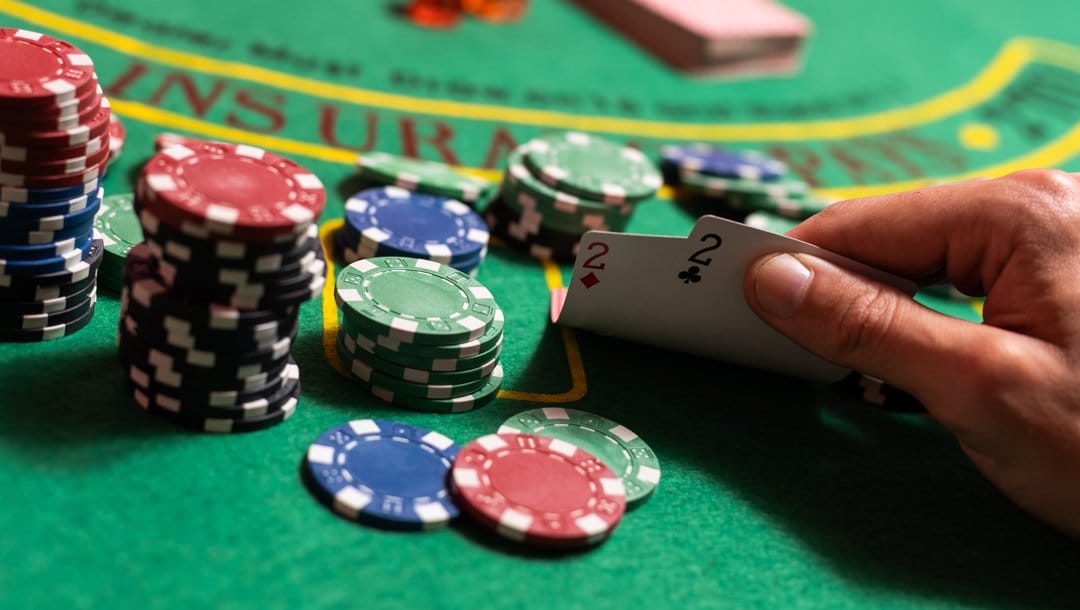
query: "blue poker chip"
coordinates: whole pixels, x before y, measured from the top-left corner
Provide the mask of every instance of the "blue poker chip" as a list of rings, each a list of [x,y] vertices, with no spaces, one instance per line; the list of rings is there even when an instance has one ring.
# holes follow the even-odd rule
[[[365,419],[354,420],[326,431],[309,446],[305,462],[305,470],[316,495],[344,517],[395,529],[428,530],[444,526],[460,513],[451,499],[447,485],[449,470],[460,449],[451,439],[437,432],[392,421]]]
[[[93,228],[88,228],[82,233],[76,236],[58,241],[32,245],[0,243],[0,259],[11,260],[35,260],[62,255],[75,249],[86,249],[92,241]]]
[[[87,208],[101,201],[105,190],[100,188],[94,193],[53,202],[43,203],[15,203],[0,201],[0,226],[4,226],[8,219],[41,218],[71,214]]]
[[[59,255],[36,259],[17,259],[9,260],[0,258],[0,276],[40,276],[59,272],[77,266],[88,253],[93,243],[88,239],[78,247]]]
[[[725,149],[706,144],[665,146],[661,148],[661,165],[666,171],[691,171],[701,174],[721,177],[768,181],[779,179],[787,172],[787,167],[784,163],[757,151],[748,150],[740,151]]]
[[[86,195],[96,193],[101,187],[102,180],[99,178],[88,182],[73,186],[44,189],[35,189],[29,188],[0,186],[0,201],[12,203],[56,203]]]
[[[79,224],[52,231],[44,231],[14,228],[9,230],[0,224],[0,242],[6,246],[19,245],[45,245],[83,236],[93,229],[93,217],[92,215]]]
[[[13,230],[28,231],[53,232],[84,225],[88,222],[92,223],[94,218],[101,206],[100,201],[96,201],[89,206],[77,211],[66,214],[49,216],[38,218],[0,218],[0,233]]]
[[[460,201],[437,195],[418,193],[392,186],[364,190],[352,196],[345,205],[346,234],[355,237],[354,248],[360,258],[380,256],[406,256],[429,259],[444,264],[452,264],[458,260],[474,258],[487,244],[489,235],[486,223],[476,212]]]

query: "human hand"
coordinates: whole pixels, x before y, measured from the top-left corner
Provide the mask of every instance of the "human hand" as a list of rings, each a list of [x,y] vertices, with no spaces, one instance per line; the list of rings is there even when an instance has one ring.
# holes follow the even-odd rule
[[[766,322],[801,345],[824,358],[881,379],[915,395],[934,418],[951,431],[979,470],[1021,507],[1074,537],[1080,537],[1080,260],[1080,176],[1052,170],[1025,170],[994,180],[978,180],[839,203],[799,225],[787,235],[913,280],[945,276],[967,295],[986,295],[982,325],[952,318],[926,308],[895,289],[865,279],[815,257],[776,253],[755,261],[746,274],[744,290],[749,306]]]

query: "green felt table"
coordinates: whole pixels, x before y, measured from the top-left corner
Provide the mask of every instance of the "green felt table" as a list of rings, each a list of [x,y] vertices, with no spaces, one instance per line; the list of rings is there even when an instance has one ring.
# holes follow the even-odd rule
[[[383,404],[337,371],[331,348],[337,321],[332,299],[307,303],[294,353],[302,368],[303,397],[296,415],[282,426],[249,435],[218,436],[189,433],[143,413],[125,392],[113,342],[118,297],[104,293],[91,326],[74,336],[42,345],[0,345],[0,608],[291,608],[987,608],[1078,607],[1080,548],[1011,505],[973,469],[950,436],[922,417],[877,411],[819,385],[554,327],[547,320],[549,289],[569,277],[569,268],[546,267],[504,248],[493,247],[479,275],[506,311],[505,386],[498,401],[476,412],[449,417],[404,411]],[[680,76],[569,2],[538,0],[521,23],[499,25],[470,20],[447,32],[414,28],[386,1],[197,2],[192,0],[0,0],[0,23],[48,32],[76,43],[93,56],[103,86],[129,130],[125,152],[105,181],[108,192],[124,192],[162,130],[250,143],[292,156],[319,174],[330,191],[324,226],[339,222],[357,151],[380,150],[446,161],[494,179],[509,148],[545,130],[571,128],[603,133],[654,153],[661,143],[712,140],[771,151],[811,184],[839,197],[887,192],[939,181],[1045,165],[1080,170],[1080,43],[1075,2],[1041,1],[790,2],[815,22],[801,71],[788,79],[714,80]],[[322,507],[302,486],[297,469],[309,443],[325,429],[353,418],[388,418],[434,428],[462,442],[490,432],[514,412],[557,404],[604,414],[632,428],[652,444],[663,466],[663,479],[654,498],[627,516],[609,541],[588,553],[552,555],[509,544],[466,522],[432,534],[390,533],[350,523]],[[699,211],[662,196],[639,206],[630,230],[685,235]],[[978,304],[922,299],[950,314],[978,321]]]

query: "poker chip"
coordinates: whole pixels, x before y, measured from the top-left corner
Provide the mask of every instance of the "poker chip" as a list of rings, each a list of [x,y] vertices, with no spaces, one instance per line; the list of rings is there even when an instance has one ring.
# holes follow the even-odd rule
[[[400,187],[382,187],[362,191],[349,198],[345,206],[345,233],[355,235],[355,249],[360,259],[381,256],[407,256],[429,259],[446,265],[479,256],[488,241],[487,226],[479,215],[461,202],[442,196],[411,192]]]
[[[661,472],[656,454],[640,437],[625,426],[600,416],[582,411],[557,407],[547,407],[522,412],[507,419],[498,429],[499,434],[535,434],[563,440],[597,457],[622,480],[628,506],[638,505],[651,496],[659,483]]]
[[[485,209],[484,217],[492,234],[499,235],[508,246],[538,259],[569,263],[575,259],[582,235],[589,230],[624,231],[630,222],[636,203],[653,195],[661,181],[659,172],[640,152],[579,132],[563,132],[546,135],[528,142],[509,153],[499,196]]]
[[[441,163],[403,157],[382,152],[370,152],[358,156],[356,163],[361,176],[377,184],[392,185],[411,191],[443,196],[473,204],[488,197],[492,190],[492,185],[488,181],[458,173],[448,166]]]
[[[53,37],[31,31],[12,28],[0,28],[0,57],[5,58],[0,67],[0,107],[7,111],[56,106],[76,97],[96,86],[93,64],[89,56],[75,46]]]
[[[35,218],[71,214],[102,201],[104,190],[100,187],[96,193],[45,203],[13,203],[0,201],[0,223],[4,223],[6,219]]]
[[[477,439],[462,447],[451,469],[451,488],[460,508],[481,523],[510,540],[545,546],[579,548],[597,544],[608,538],[621,520],[626,507],[626,496],[621,479],[595,456],[565,440],[529,434],[490,434]]]
[[[11,129],[0,129],[0,147],[39,148],[68,148],[81,146],[106,134],[111,110],[106,99],[102,98],[101,104],[86,122],[74,127],[63,129],[53,129],[42,131],[18,131]]]
[[[644,154],[635,149],[618,145],[600,137],[580,132],[560,132],[535,138],[527,144],[523,160],[533,174],[550,186],[571,194],[611,203],[623,203],[643,200],[653,196],[663,181],[658,169]]]
[[[390,349],[378,342],[378,338],[373,339],[352,329],[346,322],[341,329],[341,333],[349,338],[358,348],[390,363],[399,366],[434,372],[450,372],[474,369],[498,357],[501,353],[503,341],[501,331],[497,334],[495,344],[490,348],[470,356],[454,357],[445,357],[418,355],[399,350]]]
[[[103,134],[81,143],[72,144],[68,147],[30,147],[9,145],[0,147],[0,159],[15,162],[28,163],[51,162],[61,162],[75,158],[86,158],[99,153],[103,150],[108,150],[109,138],[107,134]]]
[[[143,241],[142,229],[134,209],[134,194],[116,194],[104,198],[101,203],[101,210],[93,222],[97,237],[106,245],[101,274],[109,279],[107,287],[118,292],[122,287],[123,263],[129,251]]]
[[[523,151],[519,148],[510,154],[507,160],[507,176],[503,183],[502,201],[520,215],[532,215],[539,221],[535,224],[569,233],[581,233],[586,230],[623,230],[633,211],[633,205],[596,202],[553,189],[531,174],[523,162]]]
[[[430,260],[393,257],[376,257],[355,262],[342,270],[336,281],[336,296],[343,313],[357,326],[402,342],[441,345],[470,341],[481,337],[493,322],[497,308],[494,298],[488,289],[465,274]]]
[[[253,432],[266,429],[284,422],[294,414],[299,401],[300,387],[298,382],[291,395],[287,397],[281,407],[264,415],[242,418],[214,417],[203,417],[160,407],[154,397],[139,388],[133,389],[133,397],[136,403],[145,410],[184,427],[201,432],[224,434]]]
[[[73,334],[86,327],[92,319],[95,312],[95,305],[90,305],[89,309],[79,317],[69,322],[52,324],[41,328],[23,329],[14,329],[0,328],[0,342],[16,342],[20,343],[49,341],[59,339]]]
[[[446,345],[432,345],[408,343],[384,334],[365,334],[374,344],[383,349],[399,353],[407,357],[425,358],[433,360],[470,358],[489,351],[502,340],[505,317],[502,309],[496,306],[492,322],[483,335],[474,340]],[[364,333],[352,324],[350,318],[343,315],[342,329],[355,338]]]
[[[447,490],[448,473],[460,449],[449,437],[434,431],[393,421],[364,419],[354,420],[326,431],[309,446],[304,463],[304,473],[315,496],[339,514],[349,519],[394,529],[429,530],[445,526],[460,513]]]
[[[386,402],[414,410],[435,413],[444,413],[448,414],[469,412],[487,405],[495,399],[504,378],[504,371],[501,364],[494,367],[490,376],[483,381],[479,388],[466,394],[444,398],[410,396],[391,387],[382,386],[375,383],[370,385],[370,390],[373,395]]]
[[[115,113],[110,115],[109,134],[108,163],[111,165],[121,154],[123,150],[126,138],[126,129],[119,117]]]
[[[350,371],[356,376],[370,385],[381,387],[404,395],[430,399],[453,398],[470,394],[482,389],[498,364],[497,360],[485,363],[481,367],[464,372],[458,375],[454,373],[439,373],[397,366],[356,348],[355,343],[349,336],[339,335],[339,353],[350,365]]]
[[[171,226],[198,237],[231,239],[252,243],[280,243],[305,232],[321,214],[325,199],[325,191],[319,179],[307,169],[285,158],[252,146],[205,142],[165,147],[154,155],[143,168],[136,194],[143,207]]]
[[[661,147],[661,168],[665,175],[677,176],[683,171],[689,171],[703,175],[761,181],[770,181],[779,179],[788,172],[785,164],[758,151],[750,150],[730,150],[707,144],[693,144],[689,145],[671,145]]]

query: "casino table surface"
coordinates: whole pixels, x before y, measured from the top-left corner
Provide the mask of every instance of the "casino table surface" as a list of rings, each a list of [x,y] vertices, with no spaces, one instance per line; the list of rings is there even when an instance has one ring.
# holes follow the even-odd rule
[[[266,431],[232,437],[189,433],[141,412],[125,393],[113,344],[119,299],[104,292],[92,326],[67,339],[32,345],[0,345],[0,608],[758,608],[1023,608],[1080,606],[1080,547],[1015,508],[978,474],[949,435],[922,416],[885,412],[819,385],[552,326],[548,321],[548,291],[566,281],[571,269],[538,262],[495,245],[478,275],[506,310],[505,384],[497,402],[472,413],[445,416],[403,411],[381,403],[340,372],[332,344],[338,320],[330,292],[304,306],[295,355],[302,368],[303,398],[292,420]],[[288,155],[313,169],[329,187],[324,233],[340,221],[357,151],[379,150],[444,161],[493,179],[512,145],[551,129],[581,129],[635,144],[651,154],[663,143],[709,140],[770,151],[806,181],[835,197],[855,197],[1034,166],[1080,169],[1080,42],[1075,1],[791,2],[815,23],[800,73],[790,78],[715,80],[678,75],[570,2],[537,0],[521,23],[497,25],[469,19],[450,32],[415,28],[390,1],[261,2],[0,0],[0,23],[56,34],[90,52],[112,106],[128,127],[125,152],[106,178],[107,192],[126,192],[161,131],[250,143]],[[428,534],[391,533],[350,523],[321,506],[304,488],[297,473],[308,444],[325,429],[353,418],[394,419],[439,430],[460,442],[491,432],[509,415],[540,406],[565,406],[604,414],[643,435],[660,457],[664,475],[655,497],[627,515],[609,542],[584,553],[552,554],[512,545],[467,522]],[[638,207],[630,231],[685,235],[701,210],[663,193]],[[979,304],[918,297],[950,315],[979,320]]]

